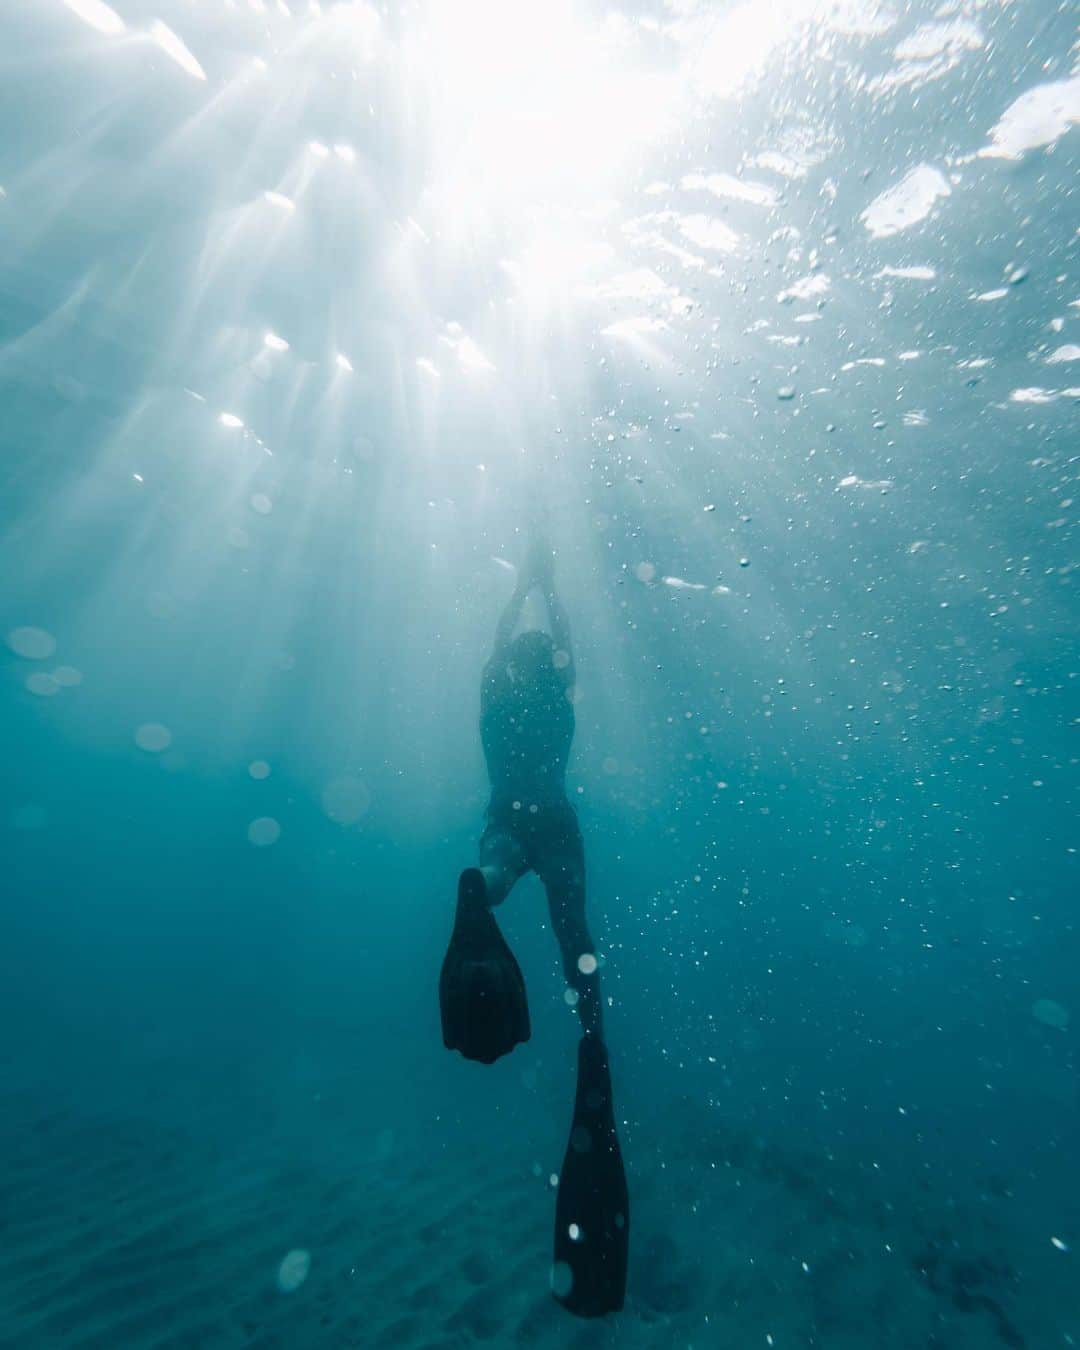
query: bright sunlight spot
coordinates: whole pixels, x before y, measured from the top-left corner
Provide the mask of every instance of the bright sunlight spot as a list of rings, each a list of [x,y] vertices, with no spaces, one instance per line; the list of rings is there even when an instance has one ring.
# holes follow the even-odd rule
[[[594,20],[566,0],[528,1],[510,6],[497,0],[464,0],[459,5],[432,4],[423,25],[406,40],[416,79],[433,104],[437,170],[431,195],[448,218],[466,226],[495,204],[590,202],[613,185],[644,144],[660,136],[671,120],[677,84],[646,65],[634,28],[625,19]]]

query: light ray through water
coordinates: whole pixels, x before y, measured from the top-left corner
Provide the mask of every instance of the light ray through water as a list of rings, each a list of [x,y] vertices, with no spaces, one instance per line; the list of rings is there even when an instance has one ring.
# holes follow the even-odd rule
[[[1064,895],[1075,864],[1066,734],[1075,682],[1075,426],[1080,315],[1074,220],[1080,80],[1068,7],[1038,3],[839,0],[416,3],[398,6],[289,0],[43,0],[0,15],[0,348],[4,697],[26,785],[2,800],[33,893],[17,916],[30,932],[43,896],[70,892],[33,849],[80,858],[110,896],[129,856],[153,867],[167,920],[203,957],[231,913],[231,887],[259,901],[261,957],[223,936],[230,979],[271,1017],[250,967],[273,961],[300,1003],[338,949],[356,961],[332,988],[371,995],[378,1042],[442,918],[452,869],[474,848],[485,783],[476,733],[477,680],[531,529],[549,535],[577,637],[578,737],[570,784],[589,838],[590,886],[613,959],[612,1016],[636,1075],[627,1118],[654,1139],[653,1101],[698,1103],[678,1137],[712,1182],[716,1121],[740,1121],[730,1154],[758,1158],[757,1140],[783,1135],[788,1160],[768,1177],[801,1177],[790,1158],[850,1159],[855,1212],[872,1209],[866,1179],[933,1176],[950,1235],[909,1215],[891,1271],[933,1269],[960,1309],[891,1273],[864,1308],[897,1308],[897,1345],[927,1344],[958,1316],[994,1318],[1024,1301],[1033,1345],[1079,1335],[1066,1303],[1061,1125],[1076,1104],[1068,1004],[1075,967]],[[709,1344],[697,1274],[640,1271],[640,1333]],[[473,1106],[533,1137],[491,1087],[433,1105],[428,1052],[403,1016],[400,1052],[432,1139]],[[540,999],[523,1101],[550,1072],[557,1026]],[[821,1337],[800,1285],[788,1299],[790,1344]],[[818,1317],[844,1324],[846,1303],[799,1264]],[[758,1345],[774,1334],[758,1302],[731,1334]],[[954,1269],[948,1254],[994,1230],[1002,1247]],[[103,930],[136,933],[152,908],[116,905]],[[1026,1278],[992,1294],[960,1278],[1010,1268]],[[748,1222],[772,1272],[792,1262]],[[1019,1215],[1006,1155],[1033,1194]],[[528,965],[548,977],[551,953],[525,941]],[[876,1228],[826,1248],[869,1252]],[[327,1001],[311,1025],[349,1023]],[[225,886],[194,885],[192,857]],[[308,1290],[327,1268],[313,1243]],[[129,785],[114,803],[106,763]]]

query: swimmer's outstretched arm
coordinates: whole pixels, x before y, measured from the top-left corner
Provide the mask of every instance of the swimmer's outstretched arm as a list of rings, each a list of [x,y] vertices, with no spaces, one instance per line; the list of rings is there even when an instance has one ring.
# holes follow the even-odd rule
[[[575,669],[569,619],[556,590],[554,578],[554,558],[551,550],[543,541],[536,541],[531,548],[526,570],[531,575],[532,581],[541,591],[546,605],[552,638],[556,653],[565,653],[565,661],[561,666],[561,674],[568,687],[575,683]]]
[[[528,568],[524,568],[519,572],[516,586],[513,594],[498,622],[496,630],[493,658],[502,655],[509,646],[522,611],[526,597],[533,583]]]

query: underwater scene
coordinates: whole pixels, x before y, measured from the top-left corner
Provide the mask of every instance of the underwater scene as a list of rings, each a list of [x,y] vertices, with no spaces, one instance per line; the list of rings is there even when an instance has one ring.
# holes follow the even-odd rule
[[[17,1350],[992,1350],[1080,1345],[1080,1156],[1078,856],[1080,333],[1080,15],[1065,0],[0,0],[0,1283],[0,1345]]]

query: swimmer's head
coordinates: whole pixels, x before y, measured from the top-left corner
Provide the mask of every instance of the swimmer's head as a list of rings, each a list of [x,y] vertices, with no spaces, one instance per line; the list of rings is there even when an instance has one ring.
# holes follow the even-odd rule
[[[515,681],[528,684],[534,684],[555,676],[554,645],[550,636],[541,630],[530,630],[519,635],[511,645],[508,655],[508,666]]]

